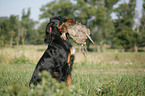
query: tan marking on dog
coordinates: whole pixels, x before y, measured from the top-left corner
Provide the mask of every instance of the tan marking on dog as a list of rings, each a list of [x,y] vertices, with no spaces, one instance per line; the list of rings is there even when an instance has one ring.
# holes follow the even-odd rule
[[[49,30],[50,34],[52,31],[52,27],[50,27]]]
[[[66,83],[68,87],[70,87],[72,83],[71,82],[71,76],[69,74],[66,80]]]

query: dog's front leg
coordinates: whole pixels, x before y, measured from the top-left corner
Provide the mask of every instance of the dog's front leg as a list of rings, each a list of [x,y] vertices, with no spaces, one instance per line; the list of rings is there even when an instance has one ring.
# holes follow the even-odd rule
[[[70,50],[69,54],[68,55],[68,59],[67,63],[70,71],[70,68],[71,64],[70,63],[71,59],[71,55],[74,55],[75,53],[75,48],[73,46]],[[69,88],[71,84],[71,75],[70,74],[72,73],[69,73],[68,77],[66,79],[66,83]]]
[[[71,82],[71,75],[68,75],[67,79],[66,80],[66,84],[69,88],[70,87],[72,83]]]

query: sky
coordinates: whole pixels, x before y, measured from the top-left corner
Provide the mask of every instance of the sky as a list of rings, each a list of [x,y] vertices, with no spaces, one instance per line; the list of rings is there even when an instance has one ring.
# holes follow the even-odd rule
[[[39,15],[41,14],[40,9],[42,6],[43,5],[47,4],[49,2],[54,0],[0,0],[0,17],[3,16],[7,16],[9,17],[11,15],[19,15],[19,19],[20,18],[22,14],[22,10],[25,9],[25,10],[29,8],[31,8],[31,14],[30,18],[31,18],[36,21],[40,20],[39,19]],[[138,10],[139,17],[141,17],[141,13],[143,0],[137,0],[137,6],[136,10]],[[127,2],[130,0],[121,0],[121,2]],[[112,18],[116,18],[114,14],[113,13]],[[114,6],[116,7],[119,5]]]
[[[31,16],[30,16],[32,19],[37,21],[38,19],[39,21],[39,14],[41,13],[40,11],[40,7],[41,9],[42,5],[44,5],[51,1],[54,1],[52,0],[0,0],[0,17],[3,16],[7,16],[9,17],[11,15],[19,15],[19,19],[20,18],[22,14],[22,11],[25,7],[25,11],[29,8],[31,8]]]

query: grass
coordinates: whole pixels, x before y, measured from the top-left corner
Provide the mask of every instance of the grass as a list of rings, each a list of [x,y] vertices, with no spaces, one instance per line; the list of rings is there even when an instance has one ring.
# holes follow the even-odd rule
[[[42,55],[44,51],[47,46],[34,46],[30,45],[28,46],[24,46],[24,48],[20,47],[12,48],[13,49],[8,48],[4,48],[1,52],[0,57],[0,96],[10,95],[11,96],[20,96],[24,95],[29,96],[36,96],[36,94],[42,96],[46,95],[47,96],[51,95],[54,96],[109,96],[145,96],[145,53],[141,53],[125,52],[126,53],[114,52],[98,53],[92,52],[87,54],[87,57],[85,57],[80,53],[77,52],[72,74],[72,84],[73,84],[70,88],[66,88],[64,84],[60,84],[60,85],[54,80],[49,78],[45,78],[46,80],[45,84],[50,86],[44,86],[43,84],[34,89],[34,91],[33,91],[28,88],[28,84],[35,67],[39,59]],[[43,76],[46,77],[48,76]]]

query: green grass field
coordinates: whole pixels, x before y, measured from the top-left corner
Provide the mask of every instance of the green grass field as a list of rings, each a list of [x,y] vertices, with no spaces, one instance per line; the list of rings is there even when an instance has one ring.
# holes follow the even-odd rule
[[[42,55],[47,46],[46,45],[38,46],[26,45],[28,46],[11,48],[5,48],[0,50],[1,54],[0,55],[0,96],[36,96],[36,94],[40,96],[70,96],[106,96],[145,96],[145,53],[141,52],[140,53],[128,52],[123,53],[119,52],[109,52],[103,53],[89,52],[85,58],[82,53],[76,52],[75,62],[73,67],[72,76],[72,85],[69,89],[62,83],[63,84],[58,84],[55,80],[48,78],[44,79],[45,83],[42,82],[42,85],[36,86],[38,87],[33,89],[35,90],[29,89],[28,84],[35,67],[39,59]],[[48,80],[49,82],[46,81]]]

